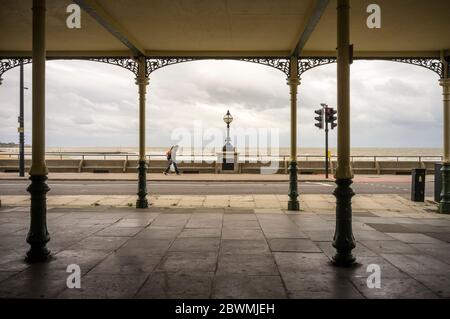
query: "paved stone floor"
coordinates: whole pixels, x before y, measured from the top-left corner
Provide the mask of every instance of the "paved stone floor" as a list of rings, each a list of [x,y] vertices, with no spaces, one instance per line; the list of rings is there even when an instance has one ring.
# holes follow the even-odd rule
[[[302,212],[289,212],[279,208],[235,207],[174,207],[169,205],[140,210],[131,207],[59,205],[55,203],[48,208],[48,226],[52,237],[49,246],[54,256],[51,262],[27,265],[23,258],[28,246],[25,241],[29,220],[28,206],[11,205],[0,207],[0,297],[91,298],[435,298],[450,298],[450,216],[435,214],[435,205],[411,202],[401,197],[388,195],[356,196],[354,200],[354,214],[353,225],[358,247],[354,250],[358,263],[354,268],[336,268],[329,263],[334,250],[331,245],[334,228],[334,197],[326,195],[304,195],[301,202],[303,208]],[[66,269],[70,263],[81,266],[81,289],[68,289],[66,285],[67,274]],[[378,264],[381,269],[381,288],[367,288],[368,264]],[[179,200],[189,202],[190,196]]]
[[[272,208],[285,209],[289,198],[285,195],[273,194],[250,194],[248,195],[156,195],[148,196],[149,202],[152,207],[156,207],[165,208],[169,207],[188,208]],[[54,206],[71,208],[98,206],[131,207],[135,205],[136,199],[136,195],[51,195],[47,197],[47,202],[49,206]],[[384,209],[384,206],[388,203],[401,210],[410,210],[422,209],[422,206],[415,207],[410,201],[399,195],[378,195],[362,194],[355,196],[353,202],[355,207],[359,209]],[[335,197],[328,195],[303,194],[300,199],[302,210],[321,209],[334,209]],[[30,207],[30,195],[8,195],[0,197],[1,202],[3,206],[13,206]],[[430,202],[431,198],[426,201]]]

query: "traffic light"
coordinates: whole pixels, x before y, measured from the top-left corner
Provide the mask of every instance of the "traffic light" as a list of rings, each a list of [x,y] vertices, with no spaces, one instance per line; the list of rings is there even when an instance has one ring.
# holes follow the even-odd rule
[[[319,128],[319,129],[323,129],[324,127],[324,109],[319,109],[314,111],[318,116],[315,117],[315,121],[316,119],[317,123],[315,123],[315,126]]]
[[[331,124],[331,127],[329,128],[334,129],[337,125],[336,121],[337,119],[337,115],[336,117],[337,111],[332,108],[328,108],[327,106],[326,111],[326,122]]]

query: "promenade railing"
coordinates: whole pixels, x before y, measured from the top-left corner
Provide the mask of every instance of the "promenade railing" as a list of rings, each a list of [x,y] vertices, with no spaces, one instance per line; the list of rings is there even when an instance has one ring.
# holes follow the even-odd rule
[[[132,153],[118,153],[88,152],[46,152],[46,159],[61,159],[100,160],[138,160],[138,154]],[[355,155],[350,157],[352,162],[364,161],[371,162],[378,162],[382,161],[399,162],[411,161],[420,162],[441,162],[443,157],[440,155]],[[289,161],[289,155],[259,154],[239,154],[239,162],[254,162]],[[205,154],[193,153],[189,154],[184,153],[176,155],[180,161],[187,162],[215,161],[217,158],[216,154]],[[297,154],[297,161],[321,161],[325,160],[325,156],[310,154]],[[0,159],[19,159],[19,153],[13,152],[0,152]],[[146,154],[147,160],[162,160],[166,159],[166,154]],[[32,153],[25,153],[25,158],[30,159]],[[331,156],[331,161],[337,161],[337,156]]]

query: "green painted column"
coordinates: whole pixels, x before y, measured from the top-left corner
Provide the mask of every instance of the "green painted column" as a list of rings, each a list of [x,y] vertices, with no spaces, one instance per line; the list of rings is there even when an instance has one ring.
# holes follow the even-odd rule
[[[297,159],[297,90],[300,83],[300,79],[298,75],[298,58],[293,56],[290,60],[290,74],[287,80],[287,83],[290,88],[290,138],[291,136],[290,145],[290,162],[288,170],[289,172],[289,177],[288,210],[297,211],[301,210],[298,198],[299,195],[298,190],[298,179],[297,172],[298,174]]]
[[[443,161],[441,170],[442,176],[442,183],[441,200],[439,204],[439,212],[445,214],[450,214],[450,80],[447,73],[447,77],[440,80],[440,84],[443,88]],[[443,64],[448,68],[448,62]]]
[[[136,202],[136,208],[148,208],[146,175],[148,167],[146,157],[145,129],[146,129],[145,111],[146,105],[146,88],[149,82],[148,78],[146,74],[146,61],[145,57],[138,57],[138,76],[136,79],[136,83],[139,89],[139,151],[138,174],[138,198]]]
[[[351,198],[355,195],[351,187],[353,176],[352,169],[350,163],[350,39],[350,22],[349,15],[350,11],[349,0],[338,0],[337,11],[337,104],[338,115],[337,138],[337,152],[338,154],[337,167],[335,175],[337,187],[334,192],[336,199],[336,219],[335,232],[333,240],[333,246],[337,250],[333,258],[333,263],[337,266],[350,266],[356,261],[351,251],[355,248],[355,242],[352,230],[352,209]]]
[[[50,238],[47,228],[46,219],[46,193],[50,190],[46,182],[48,173],[45,161],[45,68],[46,64],[45,17],[46,13],[45,0],[33,0],[32,15],[33,24],[32,37],[32,57],[33,61],[32,66],[32,162],[30,170],[30,177],[31,183],[27,189],[31,196],[30,218],[30,226],[26,241],[30,246],[26,259],[29,262],[36,262],[48,260],[51,252],[47,249],[46,245]]]

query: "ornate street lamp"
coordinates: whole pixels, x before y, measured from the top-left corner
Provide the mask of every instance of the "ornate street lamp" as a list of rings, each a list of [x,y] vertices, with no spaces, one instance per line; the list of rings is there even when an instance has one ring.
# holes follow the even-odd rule
[[[226,142],[224,146],[223,147],[223,151],[232,152],[234,152],[234,148],[231,143],[231,140],[229,132],[230,128],[230,124],[233,120],[233,118],[229,111],[229,109],[225,115],[224,115],[223,119],[224,121],[227,125],[227,136],[225,142]]]

